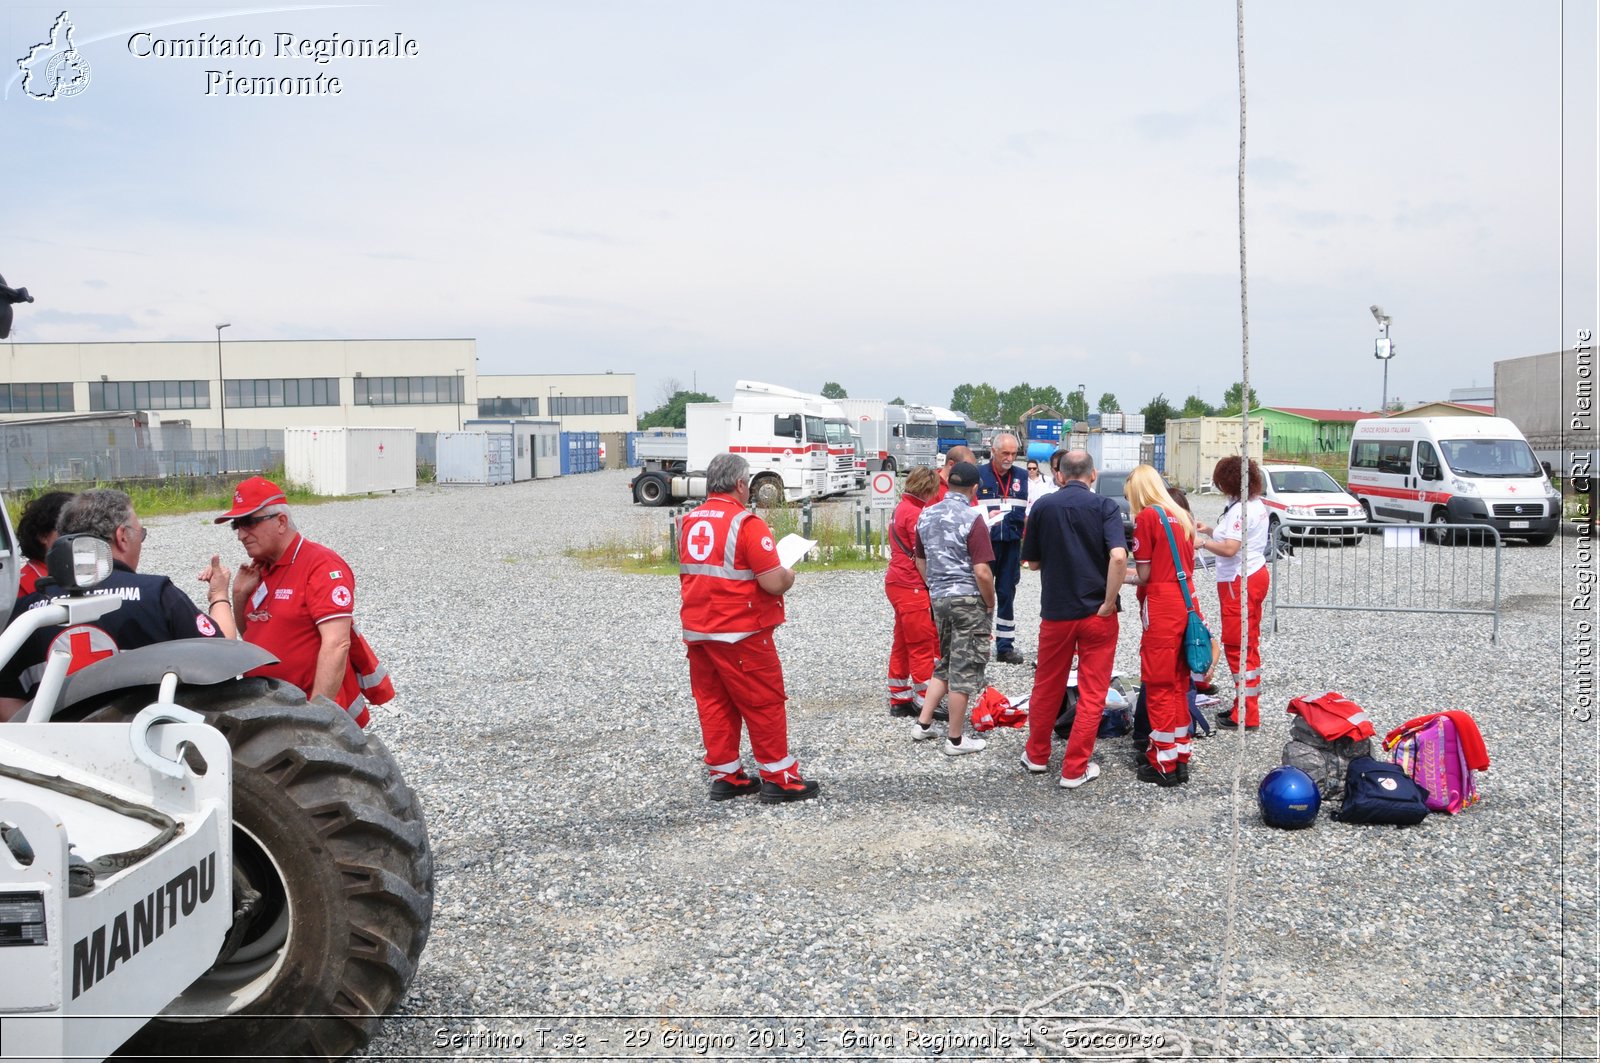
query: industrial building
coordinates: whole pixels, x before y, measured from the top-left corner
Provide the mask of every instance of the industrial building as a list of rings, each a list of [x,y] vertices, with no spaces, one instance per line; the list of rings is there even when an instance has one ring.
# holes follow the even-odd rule
[[[532,417],[557,421],[566,431],[625,432],[636,427],[635,381],[632,373],[479,376],[474,339],[343,340],[232,340],[220,329],[216,340],[163,342],[0,343],[6,364],[0,374],[0,421],[25,421],[96,412],[148,411],[154,424],[185,422],[195,429],[226,428],[231,431],[309,426],[409,427],[428,433],[455,429],[474,417]]]

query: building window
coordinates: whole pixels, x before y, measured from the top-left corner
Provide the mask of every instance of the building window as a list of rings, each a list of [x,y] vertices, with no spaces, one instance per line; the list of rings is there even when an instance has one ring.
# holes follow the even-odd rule
[[[301,406],[336,406],[340,404],[339,378],[268,378],[256,379],[228,380],[225,384],[225,401],[228,408],[290,407]]]
[[[366,405],[460,404],[463,400],[465,382],[460,375],[419,377],[359,377],[354,380],[354,405]]]
[[[75,408],[72,385],[68,383],[19,383],[0,386],[0,407],[11,413],[72,412]]]
[[[89,385],[90,409],[95,411],[204,409],[210,408],[209,380],[161,380],[155,381],[91,381]]]
[[[537,417],[540,413],[540,401],[538,397],[521,398],[511,397],[499,397],[495,398],[481,398],[478,402],[478,416],[488,418],[511,417]]]
[[[572,416],[585,415],[625,415],[629,413],[627,396],[567,396],[555,395],[551,400],[552,414]]]

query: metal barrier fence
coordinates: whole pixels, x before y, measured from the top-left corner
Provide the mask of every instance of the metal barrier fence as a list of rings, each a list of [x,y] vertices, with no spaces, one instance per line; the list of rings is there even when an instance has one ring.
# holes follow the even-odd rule
[[[192,428],[185,425],[140,426],[131,424],[69,425],[14,422],[0,425],[0,487],[11,490],[58,482],[72,483],[214,475],[267,470],[283,464],[283,430],[228,430]]]
[[[1269,554],[1272,559],[1270,602],[1273,632],[1277,630],[1279,610],[1312,609],[1361,612],[1417,613],[1492,617],[1490,643],[1497,643],[1501,599],[1502,543],[1499,533],[1489,526],[1459,524],[1411,525],[1352,523],[1347,528],[1363,533],[1360,545],[1343,546],[1338,539],[1289,542],[1291,552],[1285,553],[1281,526],[1275,528]]]

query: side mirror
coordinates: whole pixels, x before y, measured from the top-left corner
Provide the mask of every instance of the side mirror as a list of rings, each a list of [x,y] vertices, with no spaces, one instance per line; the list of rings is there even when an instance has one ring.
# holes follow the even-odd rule
[[[1422,479],[1432,481],[1437,481],[1443,478],[1439,466],[1431,464],[1424,464],[1419,466],[1419,474]]]

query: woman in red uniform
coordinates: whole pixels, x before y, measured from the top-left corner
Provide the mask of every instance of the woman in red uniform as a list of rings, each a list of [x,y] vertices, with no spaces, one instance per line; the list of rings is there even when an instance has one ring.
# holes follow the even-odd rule
[[[17,598],[34,593],[38,581],[47,574],[45,563],[46,553],[57,537],[56,524],[62,509],[75,496],[69,492],[53,491],[39,496],[28,503],[22,513],[16,528],[20,548],[26,560],[20,569],[20,577]]]
[[[1260,726],[1259,701],[1261,666],[1259,644],[1262,609],[1270,587],[1270,573],[1266,566],[1269,532],[1269,517],[1264,503],[1259,500],[1266,487],[1261,467],[1251,459],[1247,489],[1242,491],[1241,460],[1232,457],[1220,460],[1214,468],[1213,483],[1230,500],[1215,528],[1199,528],[1213,537],[1199,545],[1217,555],[1217,588],[1220,606],[1221,638],[1233,676],[1236,693],[1232,710],[1217,721],[1221,727],[1254,730]],[[1241,596],[1248,599],[1248,631],[1241,633]],[[1239,694],[1243,694],[1242,720]],[[1241,667],[1241,648],[1246,658]]]
[[[1194,556],[1194,526],[1192,517],[1172,499],[1159,473],[1149,465],[1139,465],[1128,476],[1123,490],[1135,514],[1133,553],[1143,628],[1140,651],[1141,665],[1151,731],[1144,764],[1138,770],[1138,779],[1168,788],[1187,782],[1191,742],[1191,719],[1186,694],[1192,678],[1181,652],[1188,611],[1178,574],[1192,584]],[[1162,518],[1164,514],[1176,547],[1177,565]]]
[[[920,713],[922,697],[937,660],[939,640],[931,612],[928,591],[913,559],[917,541],[917,522],[926,504],[940,486],[937,472],[929,467],[916,467],[908,475],[903,493],[888,529],[890,560],[884,586],[894,612],[893,638],[888,668],[889,715],[913,717]]]

